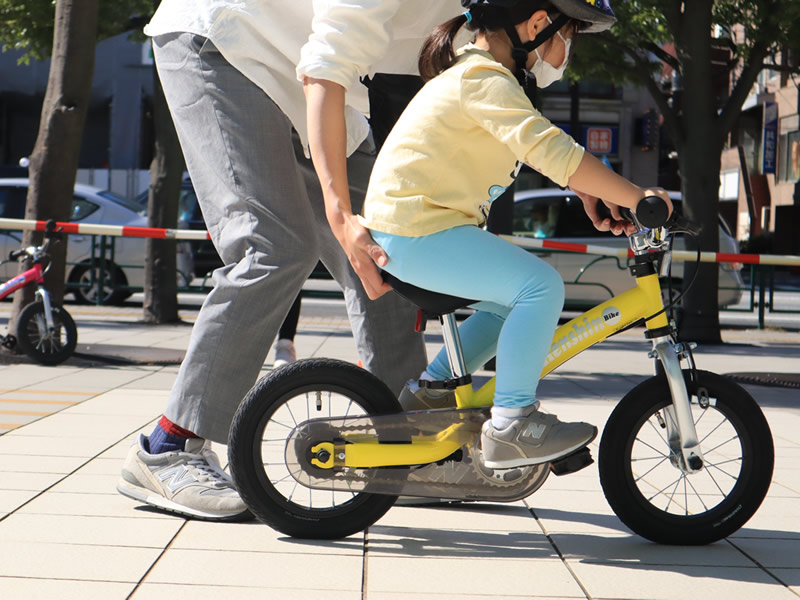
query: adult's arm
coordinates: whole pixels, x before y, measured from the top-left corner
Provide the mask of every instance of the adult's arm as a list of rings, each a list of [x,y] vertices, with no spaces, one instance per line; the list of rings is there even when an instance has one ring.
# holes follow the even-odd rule
[[[323,193],[327,219],[336,238],[342,246],[349,260],[370,298],[376,299],[392,288],[382,280],[376,265],[386,265],[387,255],[372,239],[367,229],[362,226],[353,213],[350,199],[346,160],[345,88],[340,84],[324,79],[306,77],[304,83],[307,105],[307,120],[310,151]]]

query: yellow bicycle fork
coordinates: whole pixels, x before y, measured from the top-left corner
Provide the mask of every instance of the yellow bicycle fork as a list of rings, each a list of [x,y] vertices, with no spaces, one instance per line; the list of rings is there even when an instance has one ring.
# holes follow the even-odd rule
[[[311,461],[317,467],[327,469],[347,467],[364,468],[428,464],[445,459],[476,436],[474,430],[467,431],[466,424],[455,423],[434,435],[412,436],[409,443],[382,444],[376,435],[366,436],[362,433],[351,435],[343,434],[341,440],[319,443],[310,449],[315,456]],[[564,324],[556,331],[540,377],[545,376],[571,358],[634,322],[660,312],[663,308],[660,283],[656,273],[636,277],[637,286],[605,302]],[[456,404],[456,410],[491,407],[495,390],[495,377],[475,391],[470,381],[455,388]],[[454,315],[450,314],[443,318],[443,332],[452,368],[460,349]],[[668,327],[668,318],[662,313],[645,322],[650,331]]]

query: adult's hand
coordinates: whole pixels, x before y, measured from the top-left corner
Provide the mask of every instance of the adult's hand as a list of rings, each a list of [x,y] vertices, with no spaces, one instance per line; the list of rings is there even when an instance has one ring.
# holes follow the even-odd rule
[[[355,272],[360,279],[369,299],[376,299],[392,289],[382,278],[376,265],[383,266],[387,263],[388,257],[385,252],[372,238],[368,230],[360,224],[356,215],[350,214],[343,214],[331,222],[334,234],[344,250]]]
[[[620,211],[620,207],[615,204],[605,202],[595,196],[585,193],[573,190],[582,201],[585,212],[590,219],[597,230],[602,231],[609,231],[616,235],[624,234],[629,235],[636,232],[637,228],[633,223],[623,217]],[[603,217],[598,209],[600,201],[608,208],[611,217]]]

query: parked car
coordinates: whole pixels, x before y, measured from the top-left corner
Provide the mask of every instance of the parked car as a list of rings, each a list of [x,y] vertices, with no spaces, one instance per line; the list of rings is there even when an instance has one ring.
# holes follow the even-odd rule
[[[207,227],[193,186],[190,179],[185,179],[182,183],[178,210],[179,228],[198,230],[206,230]],[[224,264],[212,242],[207,240],[193,240],[188,242],[191,255],[192,273],[194,277],[203,278]],[[317,279],[328,279],[332,278],[320,261],[309,277]],[[147,214],[148,195],[146,191],[138,195],[135,200],[143,214]]]
[[[139,213],[139,206],[106,190],[81,184],[75,184],[70,221],[97,224],[135,226],[147,226],[147,219]],[[107,262],[102,293],[104,304],[119,304],[132,294],[126,286],[142,287],[144,280],[145,242],[142,238],[114,238],[113,261]],[[85,303],[96,303],[100,278],[100,267],[95,265],[93,278],[91,265],[92,251],[92,235],[67,235],[65,239],[67,246],[67,282],[73,284],[84,284],[80,287],[70,287],[71,291],[77,301]],[[24,218],[28,178],[0,178],[0,215],[4,218]],[[21,231],[1,231],[0,236],[0,256],[7,257],[10,251],[19,248],[22,237]],[[17,274],[17,263],[6,263],[0,267],[0,280],[6,280]]]
[[[628,247],[627,238],[596,230],[584,211],[581,200],[571,192],[558,189],[523,190],[515,194],[512,230],[518,236],[550,239],[557,241],[618,247]],[[566,307],[574,309],[586,309],[619,294],[633,286],[625,259],[566,252],[553,252],[545,250],[532,250],[559,271],[566,285]],[[722,263],[719,269],[719,305],[722,307],[738,303],[742,297],[744,285],[741,275],[741,265]],[[720,252],[739,253],[739,245],[726,222],[720,217],[719,226]],[[683,262],[673,261],[671,273],[673,293],[680,292],[683,273]],[[681,197],[679,192],[669,192],[676,211],[680,211]],[[677,251],[686,248],[680,235],[673,246]]]
[[[180,272],[188,282],[193,277],[204,277],[223,264],[221,259],[211,241],[205,240],[192,240],[187,242],[179,243],[179,263],[178,268]],[[182,182],[178,210],[178,228],[182,229],[201,230],[207,229],[197,197],[191,181],[187,179]],[[147,216],[148,191],[144,191],[137,196],[134,201],[139,206],[140,214]],[[182,258],[183,254],[187,258]]]

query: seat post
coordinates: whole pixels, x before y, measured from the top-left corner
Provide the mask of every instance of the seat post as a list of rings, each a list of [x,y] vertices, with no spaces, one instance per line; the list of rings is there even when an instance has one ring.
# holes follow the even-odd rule
[[[447,354],[453,378],[460,378],[469,374],[467,369],[457,325],[456,314],[453,312],[438,316],[441,323],[445,349]]]

